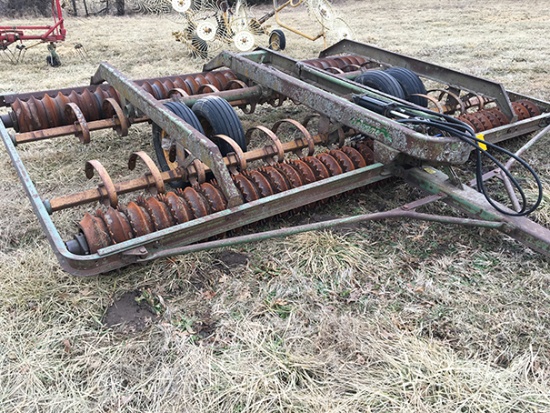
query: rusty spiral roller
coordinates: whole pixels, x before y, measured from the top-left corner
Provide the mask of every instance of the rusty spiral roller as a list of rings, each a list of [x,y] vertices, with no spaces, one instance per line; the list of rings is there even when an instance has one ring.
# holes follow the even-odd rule
[[[158,100],[168,99],[175,90],[185,96],[189,96],[204,93],[218,92],[229,89],[231,84],[238,79],[231,70],[223,70],[222,71],[208,72],[189,75],[181,77],[176,77],[156,79],[138,82],[142,88],[154,96]]]
[[[24,133],[72,124],[73,120],[65,111],[67,104],[72,103],[76,105],[87,122],[105,119],[109,115],[103,110],[106,99],[114,99],[118,105],[120,100],[114,88],[104,86],[81,88],[65,92],[59,91],[54,97],[47,93],[42,96],[32,96],[27,99],[15,99],[11,106],[10,120],[15,130],[20,133]],[[235,87],[236,76],[229,69],[211,72],[138,81],[136,83],[158,100],[167,99],[175,92],[188,96],[203,93],[217,92]]]
[[[98,87],[91,89],[85,89],[79,93],[73,91],[65,94],[60,92],[54,97],[47,94],[40,98],[32,96],[27,100],[16,99],[11,106],[14,119],[14,128],[19,132],[27,132],[57,127],[70,124],[70,119],[66,116],[65,107],[70,103],[76,104],[88,122],[102,119],[105,117],[102,107],[105,100],[109,98],[113,98],[119,101],[117,92],[112,87],[106,88]]]
[[[363,65],[367,63],[367,61],[365,57],[353,55],[341,55],[341,56],[304,60],[303,63],[304,63],[323,70],[338,74],[360,70]]]
[[[81,232],[72,240],[67,243],[68,249],[75,253],[83,254],[96,253],[99,249],[221,211],[227,207],[227,202],[215,179],[181,189],[170,191],[147,197],[141,196],[125,205],[119,205],[114,209],[111,205],[105,210],[98,210],[93,214],[87,212],[79,224]],[[231,176],[245,203],[250,202],[324,179],[360,168],[372,163],[372,151],[367,145],[360,143],[356,147],[346,146],[316,155],[282,162],[272,166],[265,166],[255,170],[248,170]]]
[[[499,127],[510,123],[510,119],[498,108],[492,108],[470,113],[465,113],[457,118],[472,127],[476,133]],[[539,107],[531,101],[524,99],[512,102],[513,112],[518,116],[518,121],[519,121],[540,115],[541,111]]]

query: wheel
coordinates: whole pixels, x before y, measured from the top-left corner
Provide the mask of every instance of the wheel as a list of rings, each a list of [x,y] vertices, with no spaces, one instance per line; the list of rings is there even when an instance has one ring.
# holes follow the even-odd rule
[[[280,51],[285,49],[286,45],[286,38],[284,34],[281,30],[277,29],[275,29],[270,33],[269,38],[269,49],[276,51]]]
[[[192,107],[194,113],[200,122],[205,132],[205,135],[210,138],[216,135],[221,134],[226,135],[233,139],[242,150],[246,152],[246,147],[245,134],[241,122],[232,106],[224,99],[215,96],[200,98]],[[224,142],[217,143],[222,155],[224,156],[233,151],[231,147]]]
[[[203,60],[208,58],[208,45],[206,41],[202,39],[195,35],[194,34],[189,45],[189,52],[193,58],[203,59]]]
[[[205,41],[211,41],[215,39],[218,29],[218,25],[216,21],[212,20],[210,21],[203,21],[198,24],[196,31],[199,38]]]
[[[406,100],[423,107],[428,107],[428,102],[426,98],[419,96],[412,96],[416,94],[421,94],[425,95],[427,93],[424,85],[420,78],[412,71],[408,69],[400,67],[392,67],[384,71],[396,79],[404,91]]]
[[[344,39],[353,40],[354,36],[352,29],[349,26],[344,20],[340,18],[336,18],[333,23],[330,29],[328,29],[326,34],[327,38],[327,44],[330,45],[334,44]]]
[[[61,64],[60,59],[56,56],[49,55],[46,57],[46,61],[49,66],[54,67],[59,67]]]
[[[243,30],[236,33],[233,38],[233,42],[236,48],[240,51],[245,52],[251,50],[255,44],[255,40],[253,34],[247,30]]]
[[[175,147],[174,143],[170,137],[161,127],[154,123],[152,127],[153,139],[153,145],[159,166],[162,172],[177,168],[177,163],[170,159],[174,159],[173,154],[174,156]],[[179,102],[167,102],[164,106],[194,128],[203,134],[205,133],[199,120],[192,110],[184,104]],[[182,182],[171,182],[170,185],[174,187],[182,187]]]
[[[336,15],[333,9],[331,4],[326,0],[308,0],[308,8],[310,12],[314,19],[318,21],[324,28],[330,29],[334,22]]]
[[[187,11],[191,6],[191,0],[172,0],[172,8],[176,11],[180,13],[183,13]]]
[[[355,81],[368,87],[396,97],[405,100],[405,93],[397,80],[389,74],[380,70],[370,70],[356,77]]]

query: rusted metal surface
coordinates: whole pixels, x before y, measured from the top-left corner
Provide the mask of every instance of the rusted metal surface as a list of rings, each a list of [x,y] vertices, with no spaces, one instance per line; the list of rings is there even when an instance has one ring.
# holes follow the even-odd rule
[[[76,275],[94,275],[137,262],[219,246],[232,245],[354,222],[394,218],[417,219],[498,229],[549,256],[550,232],[525,218],[507,217],[475,191],[461,184],[455,175],[449,177],[434,169],[427,173],[410,165],[437,164],[451,174],[450,165],[464,163],[473,148],[454,137],[397,122],[407,116],[443,119],[438,114],[407,106],[412,112],[399,112],[396,108],[409,103],[352,81],[358,74],[400,61],[419,74],[429,73],[444,85],[427,93],[426,98],[439,112],[460,116],[488,143],[546,128],[550,121],[550,104],[505,91],[500,85],[427,64],[418,72],[415,60],[351,42],[344,42],[323,53],[320,58],[299,62],[281,54],[263,49],[241,55],[225,52],[206,65],[203,73],[133,82],[108,64],[101,64],[91,83],[109,83],[85,88],[6,98],[19,110],[0,118],[11,127],[19,125],[19,119],[30,119],[29,131],[9,135],[0,122],[0,134],[36,213],[63,268]],[[89,143],[92,131],[111,127],[120,137],[130,133],[132,124],[152,120],[174,141],[170,170],[161,171],[146,153],[138,151],[130,154],[129,169],[139,169],[138,177],[121,182],[110,176],[98,160],[87,161],[85,174],[99,183],[95,188],[42,201],[14,145],[74,134],[84,143]],[[214,241],[209,239],[231,230],[389,178],[397,176],[434,195],[393,210]],[[223,158],[216,145],[165,107],[166,99],[175,100],[189,106],[208,94],[222,97],[248,114],[261,104],[280,106],[286,101],[305,104],[313,114],[301,123],[293,119],[277,119],[272,126],[254,124],[245,134],[245,140],[266,143],[246,151],[228,136],[218,134],[217,139],[226,143],[232,151]],[[106,206],[84,213],[75,237],[64,244],[48,215],[60,210],[99,201]],[[418,213],[416,209],[436,200],[442,200],[472,215],[469,219]],[[355,97],[369,97],[388,107],[383,110],[359,106]],[[122,200],[121,195],[141,190],[147,191]],[[318,145],[332,145],[321,154]],[[500,172],[494,171],[483,178],[498,176]],[[183,186],[177,189],[169,187],[169,183]],[[335,55],[348,47],[345,55]],[[317,127],[310,123],[316,117]]]
[[[3,101],[11,106],[12,114],[3,118],[8,127],[14,127],[17,131],[22,133],[69,125],[71,121],[64,113],[67,103],[73,103],[79,108],[87,122],[105,119],[108,115],[103,110],[104,100],[113,99],[118,105],[120,102],[116,90],[111,86],[100,85],[93,87],[66,89],[27,94],[4,96]],[[172,90],[181,90],[189,96],[208,92],[208,86],[218,91],[235,87],[236,76],[227,70],[213,72],[192,74],[181,76],[142,80],[134,82],[158,100],[169,99]]]
[[[96,252],[100,249],[133,238],[135,234],[141,234],[156,231],[192,220],[222,211],[229,202],[216,182],[206,182],[160,196],[138,198],[137,203],[147,214],[140,214],[139,220],[133,217],[135,208],[120,207],[119,211],[123,216],[115,220],[111,219],[113,212],[106,215],[101,209],[93,215],[87,213],[79,225],[89,246],[89,251]],[[301,160],[278,163],[274,166],[263,167],[252,173],[241,173],[231,176],[245,202],[252,202],[264,197],[284,192],[328,177],[324,174],[315,175],[308,165],[312,157],[308,157]],[[356,166],[365,167],[367,162],[358,151],[350,147],[344,149],[335,149],[315,156],[316,162],[325,166],[329,176],[335,176],[355,170]],[[102,168],[90,161],[90,165],[94,167],[101,175],[106,194],[104,197],[109,199],[110,210],[119,206],[112,182],[102,174]],[[128,224],[123,228],[130,227],[132,231],[115,230],[121,227],[120,220]],[[158,193],[164,193],[164,186],[157,184]],[[345,153],[354,153],[355,164]],[[105,237],[102,233],[115,234],[115,236]],[[303,199],[304,204],[310,204],[310,199]],[[126,235],[123,240],[121,234]],[[133,229],[135,221],[137,226]]]
[[[343,53],[364,56],[368,56],[369,60],[377,62],[385,65],[402,67],[409,69],[418,74],[433,80],[441,81],[454,88],[461,90],[465,90],[479,94],[496,100],[500,109],[510,120],[515,120],[515,115],[512,109],[510,100],[506,91],[502,85],[498,83],[470,75],[417,59],[413,58],[365,44],[345,39],[321,52],[320,57],[326,57]]]
[[[177,158],[183,162],[185,158],[185,151],[188,151],[207,165],[221,184],[224,194],[228,200],[228,205],[233,206],[240,204],[242,200],[232,181],[226,168],[219,150],[215,144],[166,108],[150,94],[129,80],[114,68],[106,63],[102,63],[96,73],[95,78],[102,78],[115,87],[123,98],[132,104],[167,132],[171,137],[176,137]]]
[[[334,120],[363,133],[401,152],[417,159],[458,164],[464,163],[468,158],[470,150],[468,146],[456,139],[442,137],[434,138],[417,132],[361,107],[344,98],[320,89],[315,88],[303,81],[274,69],[269,66],[256,63],[250,60],[245,56],[223,51],[217,59],[216,63],[228,67],[238,74],[243,74],[257,83],[267,85],[275,91],[307,106]],[[369,92],[357,85],[349,85],[345,79],[326,78],[319,70],[319,79],[323,78],[329,82],[348,87],[348,93],[359,92]],[[318,69],[310,67],[311,71]]]
[[[279,145],[269,145],[253,150],[242,153],[242,158],[237,157],[237,153],[231,153],[223,159],[225,164],[232,173],[240,172],[246,172],[247,164],[254,161],[264,160],[273,165],[278,162],[283,162],[285,153],[294,153],[308,147],[308,142],[301,139],[295,139],[291,141],[282,143],[271,130],[260,125],[252,128],[247,132],[251,132],[260,127],[271,134]],[[205,174],[210,172],[210,168],[203,164],[199,169],[196,161],[185,168],[179,167],[171,171],[160,172],[153,181],[146,175],[126,181],[114,183],[114,191],[118,196],[144,189],[150,190],[154,187],[158,187],[160,179],[166,183],[178,181],[184,178],[201,181],[198,177],[199,173]],[[104,186],[100,185],[96,188],[73,194],[57,197],[43,201],[50,214],[65,209],[88,203],[100,201],[107,197]],[[316,146],[324,142],[323,137],[316,135],[310,138]],[[362,156],[358,151],[351,148],[345,147],[341,150],[349,153],[356,152],[355,159]],[[371,154],[367,154],[369,164],[373,163],[374,159]],[[363,167],[362,160],[356,160],[358,167]],[[302,170],[302,175],[309,173]],[[304,163],[298,163],[299,167]],[[297,164],[294,160],[292,165]],[[274,161],[275,157],[279,161]],[[313,182],[311,179],[308,183]],[[96,160],[96,164],[100,162]]]

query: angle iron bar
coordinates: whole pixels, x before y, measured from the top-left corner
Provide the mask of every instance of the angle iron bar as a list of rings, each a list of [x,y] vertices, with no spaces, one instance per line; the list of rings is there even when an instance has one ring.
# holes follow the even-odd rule
[[[75,275],[93,275],[109,271],[145,259],[148,254],[157,252],[165,249],[188,245],[273,216],[313,202],[386,179],[392,176],[383,173],[387,167],[381,164],[374,164],[369,166],[319,181],[251,202],[229,209],[155,232],[101,249],[96,254],[85,256],[80,256],[63,269]]]
[[[467,186],[460,189],[450,184],[446,175],[432,168],[427,172],[420,168],[412,168],[407,170],[393,171],[396,175],[401,177],[408,183],[431,194],[445,195],[442,201],[464,212],[475,219],[504,223],[498,230],[502,232],[545,256],[550,258],[550,230],[534,222],[526,217],[506,216],[495,210],[487,201],[482,194]]]
[[[253,62],[245,57],[226,51],[219,55],[215,64],[222,64],[231,69],[237,74],[243,75],[257,83],[265,85],[279,93],[305,105],[349,127],[368,135],[397,150],[418,159],[436,162],[456,164],[462,164],[467,161],[470,151],[469,145],[455,138],[437,137],[431,137],[417,132],[392,120],[361,107],[341,97],[320,89],[292,76],[283,73],[272,67]]]
[[[98,255],[106,255],[128,250],[129,244],[143,246],[151,243],[151,250],[164,247],[172,244],[185,245],[213,236],[286,212],[299,207],[390,178],[390,174],[384,173],[388,167],[378,163],[318,181],[250,202],[175,226],[154,232],[136,239],[109,246],[99,250]]]
[[[143,262],[175,255],[191,253],[217,248],[229,247],[254,242],[264,241],[268,239],[285,237],[311,231],[316,231],[328,229],[340,226],[356,224],[371,221],[376,221],[390,219],[403,219],[405,218],[430,222],[497,229],[504,225],[503,223],[457,217],[420,213],[413,210],[408,210],[401,207],[389,211],[365,214],[341,218],[267,231],[206,242],[162,250],[148,254],[142,258],[138,258],[138,262]]]
[[[493,98],[498,102],[499,107],[508,118],[514,121],[517,117],[512,109],[510,100],[507,93],[502,84],[447,68],[434,64],[386,50],[370,45],[354,41],[345,39],[324,50],[320,54],[320,58],[343,53],[350,53],[366,57],[371,60],[384,65],[397,66],[407,68],[420,75],[434,80],[443,82],[453,87],[489,97]]]
[[[235,206],[242,203],[242,198],[231,178],[218,147],[210,140],[170,111],[150,94],[127,78],[119,71],[106,62],[100,64],[94,78],[102,78],[115,88],[119,94],[167,132],[170,136],[177,137],[176,141],[177,155],[178,159],[184,159],[184,153],[185,149],[189,150],[193,155],[198,158],[211,169],[218,181],[230,207]]]
[[[517,137],[523,136],[533,132],[537,132],[546,126],[550,124],[550,113],[544,113],[544,114],[507,124],[481,132],[483,135],[485,140],[491,143],[497,143]],[[471,147],[473,151],[475,148]]]

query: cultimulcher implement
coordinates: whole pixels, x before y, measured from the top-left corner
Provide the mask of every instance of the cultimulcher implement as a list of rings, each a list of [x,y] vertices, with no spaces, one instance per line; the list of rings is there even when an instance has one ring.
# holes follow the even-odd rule
[[[370,220],[408,218],[497,229],[541,254],[549,254],[550,231],[527,218],[542,202],[542,186],[535,170],[520,156],[550,130],[550,103],[508,91],[500,84],[361,43],[345,39],[320,53],[320,57],[299,62],[278,52],[262,48],[246,53],[223,52],[205,65],[201,73],[133,81],[106,62],[100,65],[89,86],[0,96],[0,104],[6,108],[0,119],[0,134],[38,218],[63,269],[75,275],[93,275],[156,258]],[[74,134],[82,144],[91,144],[92,131],[114,129],[113,140],[132,134],[132,124],[151,122],[154,154],[145,153],[136,141],[136,151],[122,155],[131,170],[137,167],[147,172],[132,179],[118,179],[96,159],[85,162],[84,173],[98,182],[97,187],[79,192],[42,197],[21,158],[20,149],[38,141]],[[425,197],[391,210],[260,232],[240,231],[236,229],[354,190],[369,191],[369,186],[389,178],[402,180],[426,193]],[[270,122],[257,123],[244,130],[243,124],[257,108],[299,105],[308,115],[300,120],[284,117],[272,120],[273,113],[296,113],[292,110],[270,111]],[[75,208],[81,218],[72,235],[62,236],[54,223],[56,213]],[[443,201],[461,212],[451,216],[416,211],[434,201]],[[498,142],[530,134],[531,138],[516,154],[499,147]],[[474,165],[476,178],[465,182],[456,169],[467,162]]]

